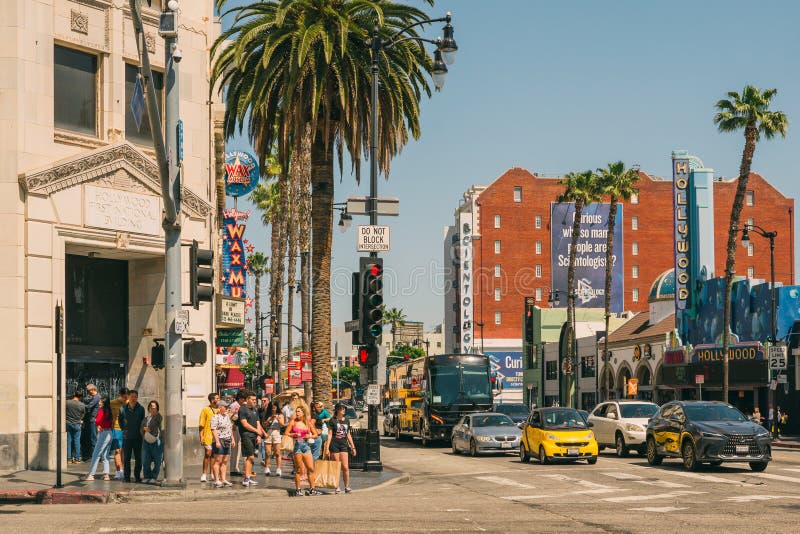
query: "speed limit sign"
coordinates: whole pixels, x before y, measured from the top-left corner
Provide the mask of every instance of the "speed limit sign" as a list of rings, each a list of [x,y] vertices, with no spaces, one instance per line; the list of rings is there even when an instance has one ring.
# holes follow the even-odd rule
[[[778,345],[769,347],[769,370],[786,370],[788,362],[787,359],[787,353],[786,346],[782,345]]]

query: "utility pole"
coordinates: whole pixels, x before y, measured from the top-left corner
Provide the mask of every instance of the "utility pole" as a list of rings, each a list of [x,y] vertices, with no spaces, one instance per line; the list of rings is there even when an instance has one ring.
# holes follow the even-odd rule
[[[152,133],[161,182],[164,211],[163,227],[165,232],[165,352],[165,415],[164,448],[165,475],[164,486],[184,486],[183,467],[183,424],[182,369],[183,355],[182,336],[175,328],[177,314],[182,308],[181,281],[181,228],[180,224],[181,150],[178,137],[179,121],[179,63],[182,58],[177,42],[178,18],[178,0],[170,0],[167,9],[162,13],[158,32],[165,39],[165,115],[166,145],[160,117],[141,15],[141,0],[129,0],[144,83],[144,95],[148,118]]]

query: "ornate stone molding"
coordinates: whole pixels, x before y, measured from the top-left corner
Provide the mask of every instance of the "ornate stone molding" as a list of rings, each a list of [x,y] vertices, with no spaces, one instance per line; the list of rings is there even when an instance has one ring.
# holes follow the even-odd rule
[[[158,169],[154,161],[128,142],[123,142],[118,144],[102,147],[91,152],[62,160],[44,169],[27,173],[20,174],[18,181],[27,194],[49,195],[62,190],[85,183],[95,182],[103,186],[140,193],[160,195],[161,191]],[[205,218],[210,214],[212,209],[209,203],[184,186],[181,190],[182,198],[182,210],[189,216]]]
[[[145,36],[146,46],[149,52],[153,54],[156,52],[156,40],[154,32],[145,32]]]
[[[88,16],[85,14],[75,10],[71,10],[71,18],[70,23],[72,31],[86,35],[88,35]]]

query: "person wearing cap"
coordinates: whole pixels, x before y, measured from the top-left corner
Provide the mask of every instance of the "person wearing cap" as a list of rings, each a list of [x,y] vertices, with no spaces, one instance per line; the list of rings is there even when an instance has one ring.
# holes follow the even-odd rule
[[[224,401],[218,401],[216,405],[217,411],[211,418],[210,427],[213,437],[212,448],[212,452],[214,456],[214,461],[212,465],[212,471],[215,481],[215,488],[228,487],[233,486],[227,479],[227,467],[232,447],[235,447],[235,440],[233,433],[232,422],[228,413],[228,404]]]
[[[90,383],[86,385],[87,396],[84,401],[86,404],[86,416],[85,421],[88,422],[90,449],[94,451],[97,441],[98,431],[95,422],[100,406],[101,397],[95,384]]]

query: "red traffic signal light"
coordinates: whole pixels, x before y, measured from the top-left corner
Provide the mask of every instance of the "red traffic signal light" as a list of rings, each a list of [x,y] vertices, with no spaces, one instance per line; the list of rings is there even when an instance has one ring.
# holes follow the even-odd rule
[[[382,266],[377,264],[373,264],[370,268],[370,274],[373,276],[378,276],[382,271]]]
[[[371,367],[378,365],[378,347],[374,345],[368,345],[359,349],[358,354],[358,359],[360,366]]]
[[[366,348],[360,348],[358,353],[358,357],[359,363],[364,366],[367,362],[369,358],[369,353]]]

